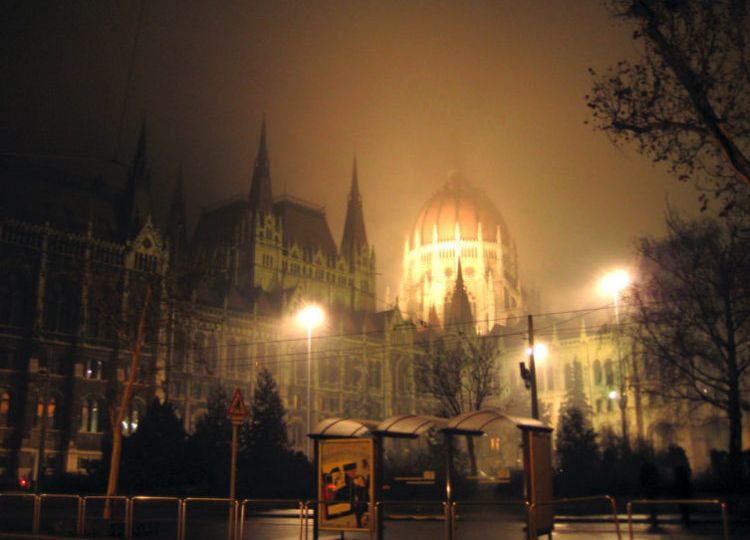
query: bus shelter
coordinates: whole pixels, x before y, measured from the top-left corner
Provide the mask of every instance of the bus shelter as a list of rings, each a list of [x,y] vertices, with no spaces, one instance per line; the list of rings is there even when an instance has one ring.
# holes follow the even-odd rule
[[[450,505],[454,499],[454,436],[474,437],[485,435],[492,425],[502,423],[517,427],[521,433],[521,445],[523,450],[524,498],[530,504],[538,504],[552,499],[551,428],[537,420],[507,415],[497,409],[489,408],[462,414],[452,418],[410,414],[394,416],[381,421],[344,418],[331,418],[321,421],[309,435],[314,441],[314,475],[318,493],[318,506],[315,516],[313,537],[317,539],[319,529],[347,531],[366,531],[374,528],[378,538],[382,538],[382,513],[378,513],[378,523],[365,522],[364,512],[369,502],[382,500],[384,444],[386,438],[416,439],[435,429],[442,433],[445,447],[445,501]],[[547,505],[548,514],[540,513],[535,520],[538,534],[550,531],[552,524],[552,509]],[[338,493],[349,493],[344,497],[337,498]]]

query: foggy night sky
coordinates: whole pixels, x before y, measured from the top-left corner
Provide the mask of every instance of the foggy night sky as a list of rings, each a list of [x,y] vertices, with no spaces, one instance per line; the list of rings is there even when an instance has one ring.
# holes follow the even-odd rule
[[[599,1],[391,2],[186,2],[146,0],[119,160],[131,160],[141,119],[146,118],[155,192],[164,205],[182,162],[191,228],[202,206],[248,192],[262,114],[266,114],[274,195],[286,192],[324,206],[336,243],[340,243],[353,156],[357,155],[368,237],[376,250],[380,299],[387,285],[398,294],[404,240],[425,201],[446,182],[448,170],[459,169],[497,204],[518,244],[522,281],[541,289],[543,310],[560,310],[605,304],[595,293],[594,283],[604,270],[630,262],[636,235],[662,232],[666,200],[674,207],[695,213],[697,193],[690,185],[681,184],[629,147],[618,151],[605,136],[582,123],[590,117],[583,98],[591,86],[587,67],[601,68],[634,54],[629,29],[611,20]],[[0,152],[74,156],[105,160],[114,158],[138,13],[137,1],[6,3],[0,23]]]

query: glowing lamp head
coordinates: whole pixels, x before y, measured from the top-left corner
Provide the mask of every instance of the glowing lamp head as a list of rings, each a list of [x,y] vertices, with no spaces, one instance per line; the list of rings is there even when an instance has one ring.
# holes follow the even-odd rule
[[[318,305],[308,305],[301,309],[298,313],[296,318],[299,325],[309,330],[319,326],[322,324],[324,317],[323,311]]]
[[[608,394],[609,399],[611,400],[615,400],[618,398],[618,394],[616,390],[611,390]]]
[[[599,285],[602,292],[609,295],[616,296],[623,290],[629,286],[631,282],[629,274],[624,270],[618,270],[605,275],[600,281]]]
[[[547,348],[546,344],[542,343],[536,343],[533,350],[534,356],[535,361],[542,361],[546,360],[549,354],[548,348]],[[526,353],[527,351],[527,356],[531,356],[531,351],[532,353],[531,347],[528,347]]]

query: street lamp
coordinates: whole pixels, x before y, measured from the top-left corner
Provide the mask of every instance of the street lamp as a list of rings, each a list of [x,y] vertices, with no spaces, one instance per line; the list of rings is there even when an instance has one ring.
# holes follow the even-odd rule
[[[618,364],[620,373],[620,388],[619,394],[613,390],[609,395],[610,400],[616,400],[619,396],[619,404],[621,415],[622,434],[624,442],[628,444],[628,430],[626,412],[627,403],[626,390],[626,380],[625,365],[622,358],[620,343],[620,330],[619,301],[621,293],[624,290],[630,285],[631,281],[629,274],[624,270],[617,270],[607,274],[600,279],[599,287],[602,292],[612,297],[615,311],[615,340]]]
[[[630,285],[631,281],[629,274],[624,270],[618,270],[609,273],[602,277],[599,284],[600,288],[604,294],[612,295],[615,312],[616,324],[619,325],[619,305],[620,293]]]
[[[324,319],[324,314],[322,310],[319,306],[310,304],[306,306],[299,311],[297,315],[297,323],[307,329],[307,394],[306,398],[307,406],[307,433],[311,433],[311,372],[312,350],[312,329],[321,325]],[[307,455],[310,456],[310,440],[308,436],[306,439],[306,447]]]

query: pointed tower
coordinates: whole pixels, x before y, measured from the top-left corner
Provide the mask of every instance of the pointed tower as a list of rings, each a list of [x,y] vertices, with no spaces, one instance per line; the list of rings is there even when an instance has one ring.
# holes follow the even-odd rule
[[[151,185],[151,168],[147,157],[146,132],[146,124],[144,119],[141,126],[135,154],[129,167],[125,190],[123,197],[121,231],[124,240],[134,237],[152,214]]]
[[[366,250],[368,246],[363,213],[362,199],[359,191],[358,180],[357,162],[355,157],[353,164],[353,169],[351,185],[348,201],[346,217],[341,246],[341,254],[349,259],[350,267],[353,267],[356,256],[362,249]]]
[[[181,165],[175,183],[165,228],[166,236],[169,243],[170,257],[170,267],[174,268],[184,262],[186,258],[187,242],[187,232],[186,215],[183,182],[183,170]]]
[[[446,331],[452,331],[475,332],[475,327],[471,305],[463,279],[461,261],[459,257],[457,267],[457,275],[450,303],[447,307],[445,317]]]
[[[263,118],[261,126],[260,141],[257,155],[255,161],[249,196],[249,201],[250,209],[255,213],[266,215],[271,213],[273,201],[271,188],[270,167],[270,161],[268,155],[265,118]]]

